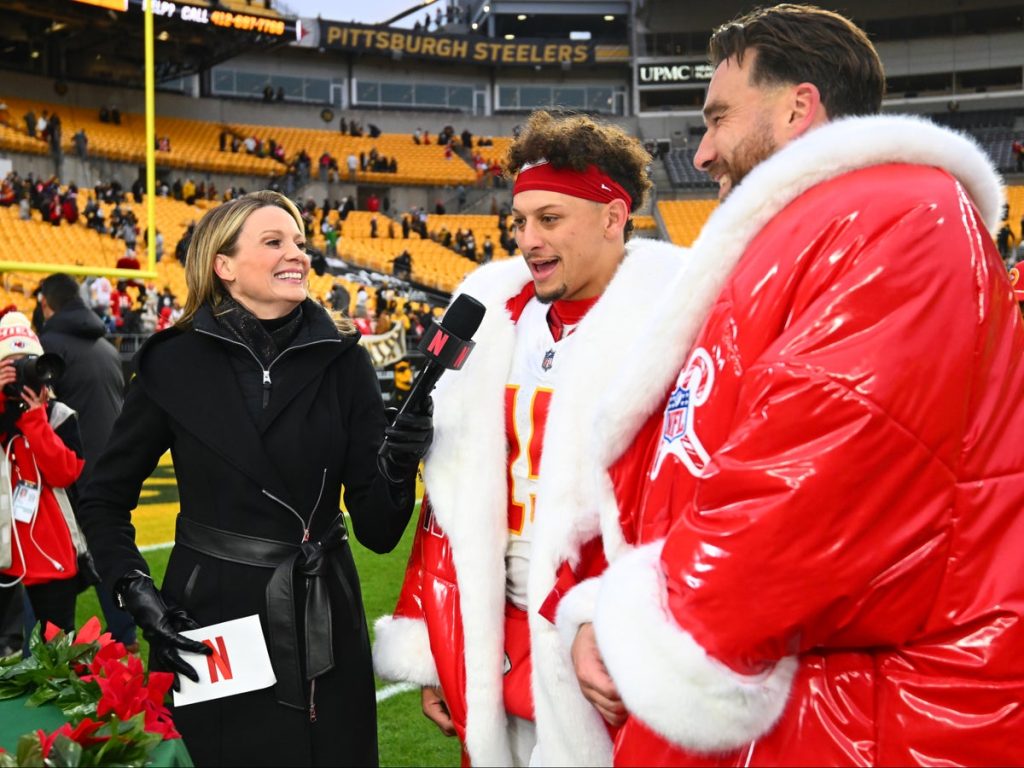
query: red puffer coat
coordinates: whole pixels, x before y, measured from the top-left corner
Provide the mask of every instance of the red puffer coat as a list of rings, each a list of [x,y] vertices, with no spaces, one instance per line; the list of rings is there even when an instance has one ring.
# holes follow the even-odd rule
[[[999,221],[1000,183],[979,150],[961,137],[909,118],[878,117],[836,122],[798,139],[757,168],[716,212],[692,250],[689,269],[666,289],[657,333],[636,345],[637,361],[607,392],[594,437],[595,464],[606,467],[616,493],[602,519],[609,570],[569,591],[557,614],[568,644],[581,621],[593,620],[602,657],[631,715],[609,744],[615,764],[805,765],[1020,764],[1019,734],[1024,732],[1024,514],[1024,410],[1024,326],[987,229]],[[543,725],[563,738],[573,724],[568,712]]]

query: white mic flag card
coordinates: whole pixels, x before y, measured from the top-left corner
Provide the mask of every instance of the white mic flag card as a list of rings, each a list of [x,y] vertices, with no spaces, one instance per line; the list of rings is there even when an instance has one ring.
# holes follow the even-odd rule
[[[180,651],[181,657],[195,669],[201,681],[196,683],[182,675],[178,675],[181,691],[173,691],[173,702],[176,707],[239,694],[275,685],[276,681],[258,614],[193,630],[182,631],[181,635],[205,644],[214,651],[210,656]]]

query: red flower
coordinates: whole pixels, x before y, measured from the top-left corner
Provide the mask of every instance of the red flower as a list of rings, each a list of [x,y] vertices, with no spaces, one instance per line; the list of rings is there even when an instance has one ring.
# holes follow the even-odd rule
[[[44,640],[48,642],[52,641],[56,635],[62,631],[61,628],[58,627],[47,621],[44,630]]]
[[[45,761],[49,753],[55,740],[63,732],[65,735],[71,731],[69,724],[64,724],[48,736],[42,729],[38,729],[36,733],[40,743],[42,757]]]
[[[70,739],[80,744],[81,746],[86,747],[109,740],[109,737],[96,737],[92,735],[106,724],[86,717],[72,730],[67,734]]]

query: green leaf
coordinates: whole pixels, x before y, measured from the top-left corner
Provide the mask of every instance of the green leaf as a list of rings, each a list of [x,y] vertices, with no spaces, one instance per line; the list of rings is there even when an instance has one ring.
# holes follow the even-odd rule
[[[16,754],[17,764],[21,766],[37,766],[42,765],[43,761],[41,744],[37,733],[33,732],[21,736],[18,742]]]
[[[38,707],[47,704],[57,697],[58,693],[54,688],[48,685],[44,685],[36,689],[26,702],[26,707]]]
[[[63,734],[56,738],[46,762],[51,765],[63,768],[77,768],[80,766],[83,754],[83,747]]]

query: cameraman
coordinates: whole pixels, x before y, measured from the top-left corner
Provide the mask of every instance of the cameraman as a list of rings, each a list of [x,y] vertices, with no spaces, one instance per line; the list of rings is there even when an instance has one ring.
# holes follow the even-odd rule
[[[0,551],[0,575],[0,615],[18,592],[9,588],[22,582],[38,621],[51,623],[67,631],[74,629],[75,601],[78,589],[78,562],[71,531],[54,490],[68,488],[75,483],[83,467],[77,421],[72,410],[58,401],[51,401],[45,385],[28,386],[25,366],[17,361],[43,355],[43,350],[26,317],[13,310],[0,319],[0,440],[4,453],[0,458],[0,493],[10,494],[10,508],[0,515],[0,531],[7,551]]]

